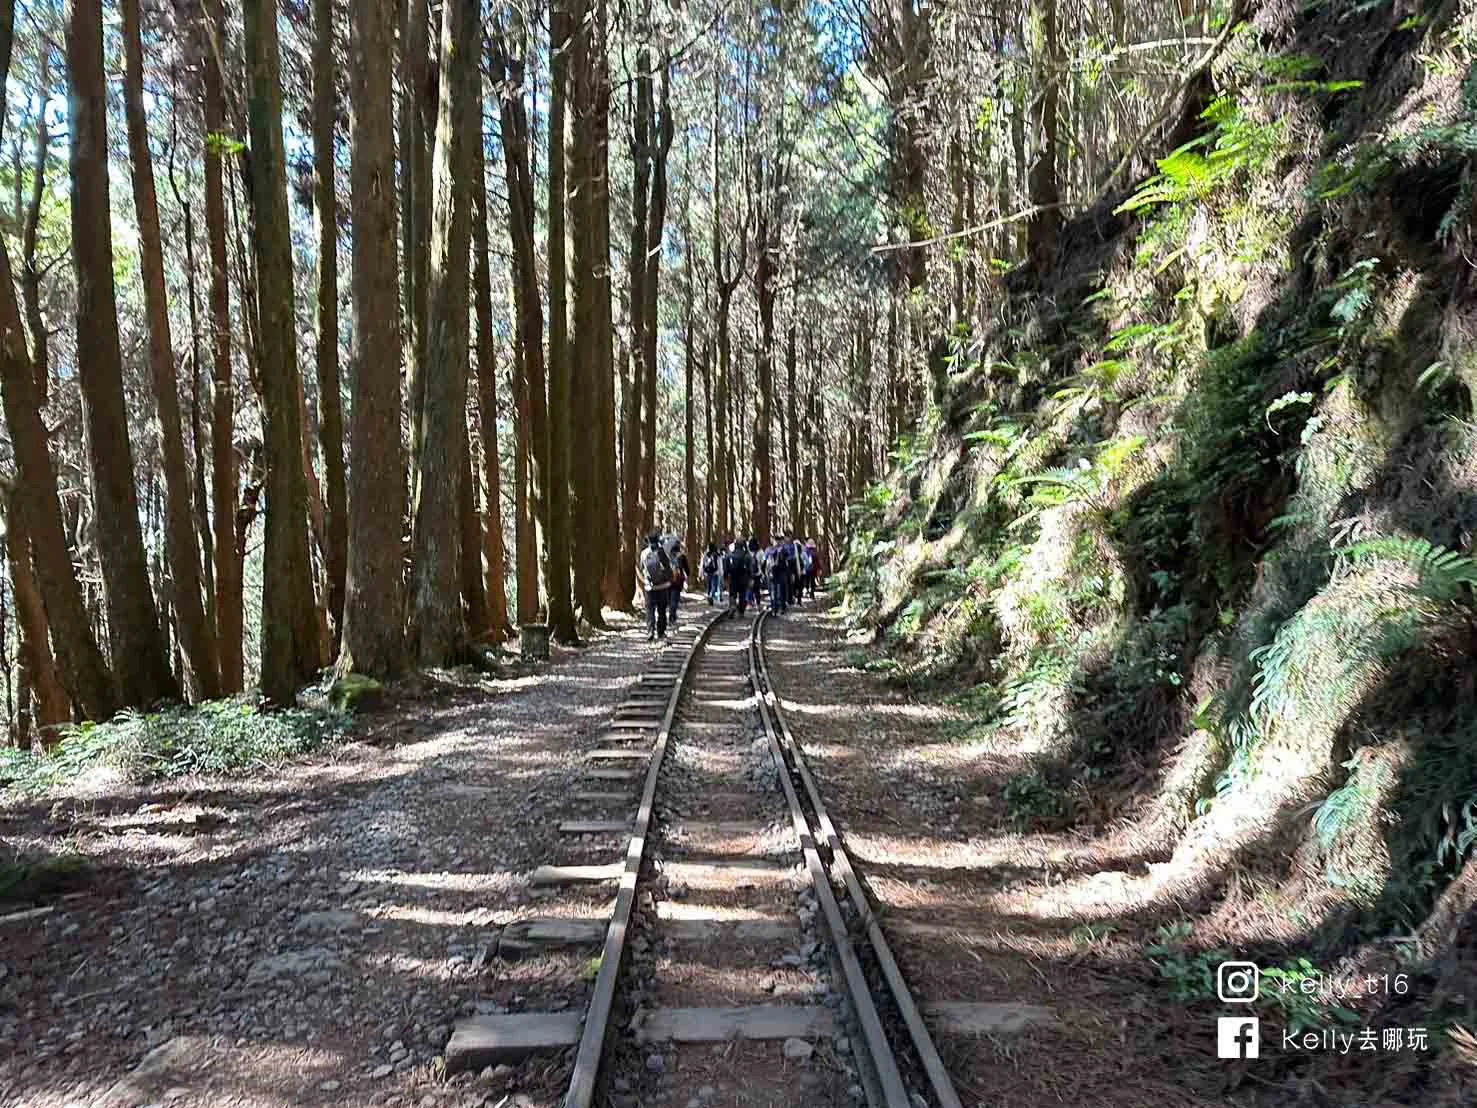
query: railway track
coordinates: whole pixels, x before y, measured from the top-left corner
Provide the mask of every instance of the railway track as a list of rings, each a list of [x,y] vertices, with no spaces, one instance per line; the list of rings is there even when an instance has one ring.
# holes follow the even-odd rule
[[[529,1052],[575,1048],[564,1108],[666,1104],[702,1108],[727,1104],[959,1108],[960,1102],[887,944],[768,679],[762,614],[755,618],[711,617],[674,635],[586,755],[584,774],[591,787],[572,796],[590,818],[566,820],[559,830],[584,842],[606,835],[625,842],[625,856],[616,862],[543,866],[533,883],[578,895],[582,886],[617,887],[607,920],[533,919],[505,929],[500,943],[504,958],[544,946],[600,945],[586,1010],[477,1016],[459,1023],[446,1050],[449,1070],[517,1060]]]

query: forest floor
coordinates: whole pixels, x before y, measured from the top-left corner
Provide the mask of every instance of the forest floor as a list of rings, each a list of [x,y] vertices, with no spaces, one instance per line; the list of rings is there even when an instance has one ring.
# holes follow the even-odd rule
[[[1131,890],[1168,859],[1131,817],[1113,822],[1083,818],[1067,832],[1023,831],[1012,821],[1010,787],[1028,765],[1019,753],[959,739],[968,720],[945,700],[910,697],[868,668],[828,614],[811,608],[771,623],[766,639],[774,685],[872,898],[905,976],[919,1001],[995,1002],[1026,1006],[1019,1031],[939,1039],[938,1046],[964,1103],[1019,1108],[1066,1104],[1095,1108],[1206,1108],[1233,1105],[1286,1108],[1383,1108],[1396,1105],[1455,1106],[1477,1104],[1477,1058],[1430,1040],[1425,1051],[1283,1050],[1280,1027],[1262,1019],[1260,1060],[1227,1062],[1217,1056],[1217,1018],[1248,1014],[1214,996],[1215,965],[1222,959],[1240,959],[1293,929],[1289,921],[1270,918],[1253,883],[1234,880],[1207,914],[1194,917],[1194,947],[1190,946],[1191,908],[1136,905]],[[1383,1014],[1381,1020],[1419,1025],[1424,1011],[1414,1003]],[[1415,974],[1416,992],[1430,984]],[[1264,998],[1275,986],[1263,977]]]
[[[88,777],[42,799],[0,803],[0,839],[25,851],[82,855],[91,866],[84,884],[29,918],[0,905],[0,1108],[372,1105],[442,1108],[541,1108],[559,1103],[565,1066],[557,1058],[444,1079],[438,1062],[454,1019],[475,1012],[582,1008],[591,975],[555,956],[488,964],[488,939],[500,926],[553,908],[528,878],[555,853],[557,815],[567,812],[580,749],[657,650],[631,625],[520,676],[461,685],[424,679],[356,720],[351,740],[322,755],[244,777],[181,779],[146,786]],[[913,699],[855,664],[854,650],[825,609],[810,604],[768,625],[772,678],[919,1000],[1008,1001],[1039,1021],[1012,1033],[939,1041],[965,1104],[1120,1108],[1415,1103],[1358,1096],[1361,1058],[1315,1072],[1350,1095],[1318,1100],[1312,1070],[1216,1059],[1215,1004],[1179,1000],[1147,951],[1177,920],[1118,910],[1114,889],[1153,863],[1121,828],[1045,834],[1013,831],[1003,791],[1020,767],[1007,755],[958,742],[958,710]],[[575,901],[560,891],[561,910],[601,916],[609,897]],[[1186,954],[1166,963],[1200,973]]]
[[[541,959],[499,965],[495,981],[483,972],[488,934],[538,904],[530,871],[550,858],[556,821],[577,770],[571,750],[636,680],[650,651],[642,631],[629,625],[518,677],[462,685],[426,680],[356,720],[350,741],[321,756],[237,778],[176,779],[142,787],[89,778],[39,800],[0,803],[0,839],[25,852],[78,854],[90,864],[89,880],[41,917],[12,918],[19,905],[0,905],[0,965],[0,1106],[130,1108],[138,1104],[278,1106],[312,1104],[543,1105],[558,1101],[558,1077],[534,1065],[452,1085],[440,1080],[436,1060],[456,1018],[479,1010],[583,1006],[584,995],[544,996],[540,980],[568,980]]]

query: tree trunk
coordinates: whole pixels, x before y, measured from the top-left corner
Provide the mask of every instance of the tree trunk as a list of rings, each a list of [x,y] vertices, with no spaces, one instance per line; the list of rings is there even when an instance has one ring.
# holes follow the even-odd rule
[[[534,248],[534,193],[530,162],[529,126],[524,101],[524,61],[511,53],[511,41],[522,43],[524,31],[519,15],[513,14],[510,26],[495,36],[493,75],[500,88],[504,158],[509,198],[509,227],[513,248],[513,285],[521,354],[520,434],[526,435],[526,454],[532,510],[525,538],[527,550],[520,546],[519,622],[536,619],[539,606],[534,560],[543,543],[539,538],[548,521],[549,461],[543,344],[543,318]]]
[[[249,141],[248,174],[257,288],[259,367],[263,412],[267,502],[261,644],[261,691],[270,705],[291,706],[298,687],[317,669],[318,643],[308,549],[306,484],[302,468],[302,430],[299,410],[293,276],[282,125],[280,67],[276,0],[244,0],[243,13],[247,73]]]
[[[789,501],[787,528],[792,533],[801,527],[800,468],[797,414],[796,347],[797,341],[796,304],[792,301],[792,316],[787,335],[786,360],[787,388],[787,415],[786,424],[787,446],[786,453]]]
[[[33,552],[23,511],[18,511],[19,499],[12,491],[7,508],[7,526],[6,543],[17,621],[19,653],[23,664],[24,681],[29,685],[31,696],[27,722],[40,731],[43,745],[50,746],[56,741],[55,733],[47,730],[70,719],[70,702],[51,649],[47,614],[32,566]]]
[[[460,593],[465,612],[467,636],[471,640],[480,640],[489,637],[490,623],[482,564],[483,534],[477,503],[476,472],[473,463],[472,439],[467,428],[458,495],[458,514],[460,545]]]
[[[536,622],[539,616],[539,602],[536,527],[530,492],[530,458],[529,409],[523,357],[523,344],[515,329],[514,340],[513,381],[515,438],[514,445],[514,526],[517,622],[521,625]],[[515,294],[513,309],[515,320],[520,320]]]
[[[603,517],[600,533],[604,559],[602,590],[605,605],[620,611],[631,611],[634,592],[634,557],[624,559],[620,510],[615,398],[616,366],[612,268],[610,262],[611,233],[610,222],[609,129],[611,86],[609,67],[609,27],[605,0],[599,0],[595,24],[599,35],[592,47],[595,87],[593,110],[593,196],[595,242],[592,250],[597,260],[598,354],[597,381],[600,392],[599,409],[601,431],[600,456],[596,463]]]
[[[221,145],[209,137],[226,131],[221,65],[224,43],[217,40],[203,62],[203,118],[207,135],[204,154],[205,211],[210,269],[210,304],[212,360],[211,427],[212,495],[214,510],[212,521],[216,595],[215,609],[221,692],[227,696],[241,691],[244,679],[244,603],[242,566],[238,551],[237,512],[241,468],[234,441],[234,388],[231,352],[231,327],[226,212]],[[203,15],[207,35],[223,34],[224,16],[222,0],[204,0]]]
[[[466,391],[469,340],[468,265],[470,238],[470,184],[472,168],[472,112],[477,99],[478,54],[458,47],[476,39],[480,22],[478,0],[446,0],[440,35],[441,79],[432,176],[433,201],[422,404],[417,469],[420,480],[414,499],[413,531],[411,643],[423,666],[452,665],[465,640],[460,585],[459,483],[466,470]]]
[[[160,428],[166,503],[163,529],[172,585],[172,600],[184,670],[184,685],[192,702],[215,698],[221,693],[215,645],[207,628],[200,581],[200,556],[192,516],[191,493],[174,363],[155,181],[143,93],[143,51],[139,0],[122,0],[122,19],[125,48],[125,102],[132,183],[138,230],[151,373]]]
[[[1061,217],[1059,209],[1060,195],[1057,175],[1058,77],[1059,68],[1056,0],[1035,0],[1043,39],[1035,47],[1038,91],[1034,100],[1036,138],[1035,157],[1028,174],[1029,201],[1034,211],[1027,224],[1027,252],[1033,264],[1042,270],[1054,263],[1060,233]]]
[[[11,440],[18,479],[12,497],[12,511],[17,508],[29,541],[31,561],[62,683],[71,699],[87,718],[108,720],[119,706],[118,694],[93,633],[83,594],[73,570],[45,428],[41,419],[36,377],[27,349],[6,244],[0,239],[0,396]],[[0,0],[0,103],[4,102],[11,56],[14,0]],[[20,546],[12,537],[12,558]],[[0,130],[5,122],[0,112]]]
[[[111,652],[125,703],[142,706],[179,695],[163,647],[142,538],[124,389],[115,296],[109,191],[106,93],[102,43],[101,0],[73,0],[67,47],[72,94],[69,104],[72,251],[76,285],[78,367],[93,489],[94,518],[105,585]]]
[[[768,543],[772,528],[771,515],[774,505],[773,460],[771,442],[773,398],[773,375],[775,280],[774,254],[778,244],[770,238],[775,215],[766,196],[763,160],[756,156],[755,172],[755,192],[761,198],[756,227],[756,244],[758,251],[754,284],[760,324],[755,368],[758,388],[758,401],[754,425],[755,491],[752,502],[753,527],[761,542]]]
[[[479,110],[479,123],[473,155],[475,166],[473,176],[473,232],[478,400],[483,455],[487,476],[487,494],[485,532],[486,572],[485,591],[490,614],[488,630],[493,641],[500,643],[511,636],[506,591],[506,561],[502,523],[501,467],[497,434],[498,404],[492,310],[484,159]]]
[[[636,60],[639,75],[636,83],[630,151],[632,166],[632,196],[628,266],[628,347],[630,375],[622,374],[622,450],[623,566],[633,566],[650,528],[644,526],[647,514],[642,502],[644,468],[642,407],[645,399],[644,370],[645,286],[648,254],[647,233],[651,163],[650,132],[651,100],[649,71],[650,50],[644,45],[637,49]],[[634,592],[634,577],[629,584]]]
[[[670,101],[670,63],[664,55],[661,63],[660,100],[650,120],[652,180],[646,239],[647,258],[643,284],[645,318],[642,331],[644,345],[642,379],[644,394],[642,404],[643,431],[642,454],[642,488],[643,530],[650,531],[655,524],[656,488],[656,438],[658,382],[657,356],[659,275],[667,202],[667,162],[674,135],[674,124]],[[650,105],[650,74],[646,77],[648,101]]]
[[[571,28],[578,26],[583,14],[580,0],[550,0],[550,31],[549,52],[551,60],[550,113],[548,140],[548,192],[547,197],[549,314],[547,531],[546,570],[551,637],[562,643],[578,642],[571,594],[570,571],[570,514],[571,354],[568,331],[568,279],[566,230],[567,182],[566,122],[570,63],[569,57]]]
[[[345,607],[338,670],[388,678],[400,674],[405,662],[401,595],[403,564],[402,542],[406,480],[400,428],[401,391],[400,376],[401,340],[395,244],[395,165],[390,82],[381,78],[391,67],[393,32],[387,3],[365,3],[352,5],[350,58],[352,259],[351,288],[353,319],[352,391]]]
[[[333,0],[313,0],[314,35],[312,124],[314,157],[314,198],[318,237],[318,267],[316,352],[319,395],[319,440],[322,453],[326,515],[322,543],[327,583],[327,606],[332,628],[332,648],[336,654],[342,634],[347,553],[347,529],[344,442],[339,359],[338,278],[338,210],[335,177],[335,127],[336,119]]]
[[[700,554],[695,479],[695,455],[696,451],[694,397],[695,372],[694,301],[694,283],[691,223],[691,182],[684,191],[683,213],[684,271],[684,467],[684,544],[690,558],[698,559]]]
[[[571,425],[595,430],[594,451],[584,450],[570,459],[575,500],[573,516],[575,601],[587,621],[596,628],[605,626],[602,613],[608,544],[616,537],[605,533],[608,517],[605,501],[615,460],[605,456],[602,372],[608,335],[600,296],[610,294],[601,277],[609,263],[600,253],[600,202],[597,179],[605,173],[600,145],[603,128],[600,70],[603,66],[603,12],[594,8],[585,19],[586,2],[573,3],[567,25],[573,29],[569,51],[570,95],[573,112],[569,158],[572,175],[569,192],[573,248],[573,338],[569,348],[572,373],[571,401],[574,407]]]
[[[40,305],[41,271],[37,257],[37,245],[42,203],[45,196],[46,171],[50,138],[47,117],[51,91],[50,64],[51,50],[43,47],[39,52],[38,78],[41,95],[36,115],[36,135],[32,168],[31,190],[22,224],[21,287],[26,323],[30,333],[33,369],[39,406],[45,408],[49,390],[49,352],[47,330]],[[19,167],[19,146],[17,146],[17,171]],[[15,186],[19,189],[19,172]]]
[[[429,224],[432,208],[431,164],[437,109],[433,68],[430,58],[430,0],[410,0],[406,26],[401,29],[402,94],[400,127],[402,255],[403,259],[406,376],[410,405],[410,495],[412,505],[418,496],[420,445],[424,399],[424,365],[426,357],[429,249]]]

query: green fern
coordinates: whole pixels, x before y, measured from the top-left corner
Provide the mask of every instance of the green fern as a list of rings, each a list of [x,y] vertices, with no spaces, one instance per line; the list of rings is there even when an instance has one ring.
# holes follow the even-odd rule
[[[1421,538],[1389,536],[1361,541],[1336,552],[1354,564],[1365,564],[1377,560],[1404,562],[1419,574],[1421,592],[1433,600],[1446,601],[1461,595],[1463,588],[1477,585],[1477,560],[1454,552]]]

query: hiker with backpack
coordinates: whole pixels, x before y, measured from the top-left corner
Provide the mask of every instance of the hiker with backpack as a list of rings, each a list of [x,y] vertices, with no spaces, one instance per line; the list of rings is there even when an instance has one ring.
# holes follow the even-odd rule
[[[705,581],[707,602],[709,606],[713,606],[719,596],[721,580],[719,551],[716,542],[710,541],[704,554],[701,564],[701,568]]]
[[[813,539],[807,539],[803,548],[803,589],[811,598],[815,598],[819,555],[817,547]]]
[[[790,565],[790,547],[781,536],[779,541],[772,546],[769,555],[770,610],[772,614],[781,614],[787,610],[787,590]]]
[[[729,610],[739,615],[745,615],[748,606],[751,571],[750,553],[741,540],[735,540],[724,558],[726,572],[729,582]]]
[[[673,628],[677,626],[680,601],[690,574],[690,563],[680,541],[674,541],[670,560],[672,564],[673,576],[671,587],[669,591],[670,601],[669,625]]]
[[[673,576],[671,560],[662,546],[659,533],[649,535],[647,547],[638,558],[637,577],[645,595],[649,641],[665,637]]]
[[[748,602],[758,608],[759,598],[764,579],[760,548],[758,538],[751,535],[747,541],[748,570],[747,587]]]

